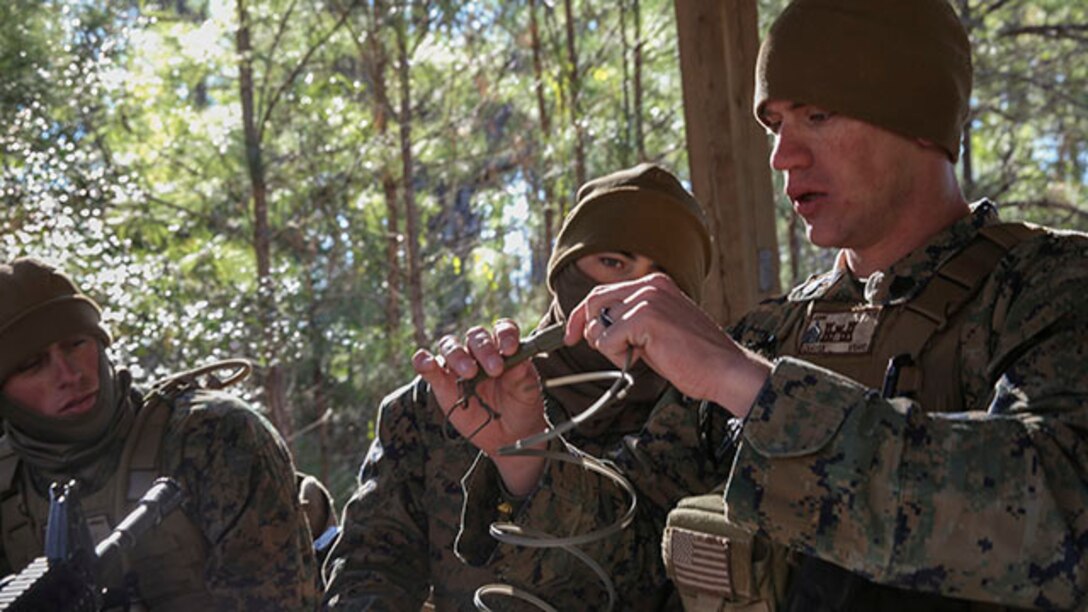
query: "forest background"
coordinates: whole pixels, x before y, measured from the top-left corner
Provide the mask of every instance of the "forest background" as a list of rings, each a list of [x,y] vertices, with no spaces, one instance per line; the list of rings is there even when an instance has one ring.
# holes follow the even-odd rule
[[[60,265],[100,302],[116,339],[111,354],[143,383],[224,357],[250,357],[258,367],[241,393],[264,411],[289,442],[302,469],[321,476],[345,502],[372,435],[380,398],[411,379],[410,354],[444,335],[508,315],[531,327],[548,303],[542,281],[550,244],[580,182],[649,159],[688,176],[675,14],[670,0],[110,0],[8,0],[0,6],[0,257],[32,255]],[[1004,216],[1085,231],[1088,222],[1088,5],[1074,0],[954,0],[973,41],[976,74],[971,120],[959,169],[967,197],[997,199]],[[832,254],[809,247],[787,201],[776,201],[784,287],[826,266]],[[783,0],[759,1],[760,28],[782,8]]]

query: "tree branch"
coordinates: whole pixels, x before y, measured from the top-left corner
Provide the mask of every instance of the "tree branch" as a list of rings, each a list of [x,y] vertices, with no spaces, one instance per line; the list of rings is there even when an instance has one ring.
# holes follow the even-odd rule
[[[1005,37],[1013,37],[1025,35],[1032,35],[1055,39],[1069,39],[1084,42],[1088,41],[1088,24],[1056,24],[1047,25],[1012,27],[1006,27],[999,31],[999,35]]]
[[[310,47],[284,81],[280,85],[273,95],[258,122],[258,142],[263,141],[263,132],[274,109],[280,98],[286,90],[295,80],[308,63],[315,52],[326,43],[333,34],[343,26],[352,10],[359,5],[360,0],[354,0],[348,10],[344,11],[335,24]]]
[[[264,104],[267,99],[268,88],[271,79],[267,77],[271,74],[271,60],[286,30],[288,22],[297,4],[297,0],[292,0],[279,22],[279,26],[267,53],[265,63],[265,73],[266,77],[262,84],[258,102],[257,117],[264,117]]]
[[[1083,210],[1071,204],[1046,198],[1039,199],[1004,202],[1000,203],[1002,207],[1007,207],[1023,209],[1039,209],[1054,210],[1066,213],[1071,217],[1076,217],[1082,221],[1088,222],[1088,211]]]

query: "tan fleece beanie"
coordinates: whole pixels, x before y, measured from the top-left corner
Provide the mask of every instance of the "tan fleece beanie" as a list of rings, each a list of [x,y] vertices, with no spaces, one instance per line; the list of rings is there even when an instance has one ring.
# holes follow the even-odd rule
[[[765,124],[762,107],[770,99],[810,104],[876,125],[906,136],[926,139],[944,148],[953,162],[958,159],[963,127],[967,118],[972,80],[971,50],[967,34],[947,0],[794,0],[778,17],[762,44],[757,61],[754,106],[756,117]]]
[[[578,203],[568,215],[558,236],[548,267],[548,286],[552,293],[556,294],[555,279],[561,268],[584,255],[608,251],[630,252],[651,258],[668,273],[682,290],[697,303],[700,298],[703,284],[711,264],[711,241],[703,212],[695,199],[670,172],[657,165],[645,163],[586,182],[577,195]]]
[[[110,335],[101,324],[100,308],[92,299],[81,293],[70,279],[50,266],[29,258],[22,258],[0,266],[0,385],[20,363],[52,343],[80,333],[86,333],[101,340],[103,347],[111,343]]]

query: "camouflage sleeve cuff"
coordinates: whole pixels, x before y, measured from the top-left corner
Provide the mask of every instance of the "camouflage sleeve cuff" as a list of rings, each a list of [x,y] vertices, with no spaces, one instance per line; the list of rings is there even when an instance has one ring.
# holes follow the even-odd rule
[[[903,434],[911,405],[885,402],[876,392],[838,374],[798,359],[780,358],[756,400],[725,491],[726,512],[730,521],[747,529],[765,531],[773,540],[825,558],[841,553],[835,561],[859,567],[887,567],[895,523],[888,515],[895,511],[901,493],[895,473],[903,454]],[[858,513],[857,500],[866,500],[868,512]],[[875,558],[855,558],[872,553]]]
[[[776,360],[772,373],[758,395],[744,424],[744,437],[754,451],[768,458],[796,457],[815,453],[828,444],[839,430],[852,408],[863,403],[870,390],[850,379],[833,372],[797,359],[784,357]]]

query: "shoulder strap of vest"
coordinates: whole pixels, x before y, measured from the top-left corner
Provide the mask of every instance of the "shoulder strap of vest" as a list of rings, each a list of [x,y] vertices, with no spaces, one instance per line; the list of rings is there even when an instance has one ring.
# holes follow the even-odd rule
[[[907,352],[897,357],[895,387],[898,395],[913,396],[921,387],[921,371],[918,365],[919,357],[936,333],[945,328],[953,317],[976,295],[999,262],[1009,251],[1022,242],[1043,233],[1043,229],[1020,223],[1004,223],[983,227],[970,243],[940,267],[934,276],[916,297],[905,305],[905,316],[914,319],[914,332]]]
[[[199,388],[212,389],[221,389],[236,383],[248,376],[253,367],[247,360],[233,359],[216,362],[171,376],[154,383],[144,398],[131,434],[122,454],[120,468],[128,473],[127,487],[118,487],[118,511],[127,502],[137,501],[150,487],[161,472],[160,455],[163,440],[175,400],[186,392]],[[224,370],[231,371],[222,379],[215,374]]]
[[[170,416],[172,403],[154,397],[143,402],[122,453],[118,469],[128,474],[126,485],[117,487],[115,515],[120,517],[123,513],[122,509],[132,502],[137,501],[152,485],[161,472],[160,459],[160,450]]]

